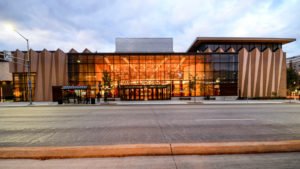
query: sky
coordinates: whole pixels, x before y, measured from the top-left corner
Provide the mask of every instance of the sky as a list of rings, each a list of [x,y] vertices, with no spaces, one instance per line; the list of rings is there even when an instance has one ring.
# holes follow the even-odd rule
[[[86,48],[93,52],[115,52],[115,38],[120,37],[172,37],[174,45],[174,52],[185,52],[197,37],[264,37],[287,38],[296,38],[297,41],[283,46],[283,50],[287,53],[287,57],[300,55],[300,0],[0,0],[0,51],[7,50],[26,50],[26,43],[16,32],[5,30],[6,24],[11,24],[23,35],[29,39],[30,47],[34,50],[55,50],[59,48],[66,52],[73,48],[79,52],[83,51]]]

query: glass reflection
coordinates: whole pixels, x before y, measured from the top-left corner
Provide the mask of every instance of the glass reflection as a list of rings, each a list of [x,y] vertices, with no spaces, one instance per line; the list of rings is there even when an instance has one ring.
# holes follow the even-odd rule
[[[118,97],[127,100],[143,100],[164,99],[172,97],[179,97],[202,96],[237,95],[237,66],[238,68],[237,54],[225,54],[198,54],[194,55],[190,54],[145,54],[141,55],[135,54],[128,55],[122,54],[107,54],[109,55],[96,54],[92,57],[88,55],[69,54],[69,79],[70,85],[87,85],[94,89],[94,93],[103,92],[99,86],[104,84],[102,83],[103,72],[108,72],[112,80],[112,86],[110,97]],[[190,89],[190,84],[192,79],[196,79],[196,85],[195,90]],[[80,62],[76,61],[80,58]]]

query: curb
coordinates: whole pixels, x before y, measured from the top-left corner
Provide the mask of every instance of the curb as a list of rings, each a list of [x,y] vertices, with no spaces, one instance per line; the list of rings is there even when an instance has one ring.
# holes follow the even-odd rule
[[[171,155],[170,144],[129,144],[127,145],[115,145],[93,146],[84,146],[62,147],[16,147],[0,148],[0,159],[53,159],[74,158],[79,158],[102,157],[115,157],[134,156],[167,155]]]
[[[237,154],[260,153],[290,152],[300,152],[300,140],[292,140],[288,141],[281,141],[259,142],[234,142],[212,143],[185,143],[163,144],[133,144],[115,145],[93,146],[81,146],[59,147],[0,147],[0,159],[52,159],[75,158],[107,157],[141,156],[171,155],[205,155],[228,154]]]
[[[259,142],[238,142],[216,143],[197,143],[181,144],[183,143],[172,144],[173,154],[180,155],[204,155],[227,154],[239,154],[262,153],[266,153],[289,152],[300,152],[300,140],[291,140],[289,141],[281,141]]]
[[[143,106],[156,105],[154,106],[163,105],[161,106],[170,105],[263,105],[280,104],[293,104],[295,105],[300,104],[300,102],[298,103],[290,103],[286,102],[282,103],[205,103],[201,102],[203,103],[198,103],[194,104],[194,103],[170,104],[133,104],[110,104],[92,105],[33,105],[31,106],[27,105],[9,106],[4,105],[0,105],[0,109],[2,107],[9,108],[26,107],[77,107],[75,106],[81,107],[85,107],[92,106],[90,107],[103,106]]]

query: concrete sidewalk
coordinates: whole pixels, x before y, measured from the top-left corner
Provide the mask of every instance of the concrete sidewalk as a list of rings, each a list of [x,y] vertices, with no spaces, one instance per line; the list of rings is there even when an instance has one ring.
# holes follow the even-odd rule
[[[174,100],[157,100],[153,101],[110,101],[106,103],[102,102],[99,104],[66,104],[60,105],[56,102],[33,102],[32,106],[72,106],[72,105],[77,106],[81,106],[112,105],[157,105],[170,105],[174,104],[175,105],[182,104],[187,105],[185,104],[290,104],[288,103],[295,104],[300,104],[300,100],[230,100],[226,101],[216,100],[204,100],[196,101],[196,103],[192,100],[188,101]],[[29,102],[3,102],[5,103],[0,103],[0,108],[1,106],[10,107],[25,106],[29,106]]]
[[[51,169],[55,168],[64,169],[90,169],[94,168],[99,169],[125,169],[123,168],[138,169],[144,168],[151,169],[218,169],[222,168],[239,169],[243,168],[244,169],[292,169],[299,168],[300,164],[300,153],[296,152],[297,153],[276,153],[254,154],[217,155],[196,155],[162,156],[146,156],[124,157],[98,158],[87,158],[65,159],[38,160],[32,159],[0,159],[0,169]]]
[[[0,108],[1,106],[8,107],[16,107],[20,106],[21,107],[25,106],[29,106],[29,102],[2,102],[4,103],[0,103]],[[56,102],[33,102],[32,106],[54,106],[59,104]]]
[[[199,104],[272,104],[291,103],[300,103],[300,101],[298,100],[294,101],[296,100],[230,100],[226,101],[218,100],[199,100],[195,102]],[[125,105],[144,104],[192,104],[196,103],[192,100],[187,101],[173,100],[162,100],[158,101],[114,101],[109,103],[115,103],[119,105]]]

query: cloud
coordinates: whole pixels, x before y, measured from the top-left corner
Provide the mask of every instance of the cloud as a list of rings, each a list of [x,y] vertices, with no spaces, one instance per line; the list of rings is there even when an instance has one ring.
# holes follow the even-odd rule
[[[24,36],[29,39],[30,47],[35,50],[41,50],[45,48],[49,50],[56,50],[58,47],[66,52],[70,50],[71,48],[75,48],[76,50],[81,51],[88,47],[92,51],[96,51],[100,49],[107,51],[111,51],[114,49],[110,47],[114,45],[102,38],[97,38],[97,32],[90,30],[81,30],[69,29],[68,31],[64,31],[58,32],[48,29],[32,28],[34,29],[23,29],[21,33]],[[6,47],[11,50],[15,50],[17,48],[24,50],[26,49],[26,41],[20,36],[15,32],[11,32],[2,29],[0,32],[0,41],[5,43]],[[6,23],[0,23],[1,27]]]
[[[28,37],[34,50],[39,50],[46,48],[49,50],[54,50],[60,48],[67,52],[71,47],[79,51],[88,48],[93,51],[108,52],[114,52],[114,39],[117,37],[174,37],[174,50],[178,52],[182,52],[186,50],[197,36],[234,36],[267,37],[288,37],[300,39],[300,22],[297,21],[300,15],[300,0],[281,1],[275,0],[249,0],[245,1],[235,0],[226,0],[222,1],[216,0],[163,0],[126,0],[128,1],[118,0],[113,1],[107,0],[91,0],[87,1],[75,0],[53,0],[49,1],[33,0],[21,1],[23,0],[1,0],[0,5],[0,45],[2,49],[13,50],[17,48],[22,50],[27,49],[22,40],[16,35],[3,31],[2,27],[7,21],[15,24],[19,31]],[[283,46],[288,57],[300,54],[299,42],[298,41]]]

